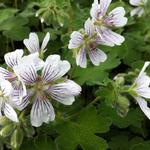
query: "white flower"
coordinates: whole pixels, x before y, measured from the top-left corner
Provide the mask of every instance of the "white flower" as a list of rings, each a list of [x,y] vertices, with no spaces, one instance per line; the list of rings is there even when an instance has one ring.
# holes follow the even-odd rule
[[[11,120],[15,122],[18,122],[18,118],[16,113],[11,105],[10,106],[11,101],[11,97],[13,89],[13,88],[10,82],[4,79],[4,78],[1,74],[0,77],[0,116],[2,116],[2,111],[4,115]]]
[[[148,0],[130,0],[130,4],[136,7],[136,8],[133,9],[130,14],[131,16],[138,15],[136,16],[141,17],[144,13],[144,6],[146,5],[147,1]]]
[[[21,60],[23,55],[23,51],[22,49],[18,49],[13,52],[10,52],[6,54],[5,54],[4,58],[6,63],[8,67],[8,70],[1,67],[0,68],[0,74],[2,74],[5,79],[10,81],[14,89],[14,90],[18,90],[19,94],[19,98],[21,101],[22,97],[24,97],[26,94],[26,90],[25,86],[23,82],[19,81],[14,71],[13,70],[14,66],[17,66]]]
[[[135,82],[136,86],[135,91],[136,92],[138,96],[135,96],[135,98],[141,109],[148,118],[150,119],[150,109],[147,105],[147,101],[143,98],[148,98],[149,100],[150,96],[150,77],[146,75],[146,72],[144,72],[150,63],[150,62],[145,62],[145,63],[139,75],[136,79]]]
[[[39,51],[45,52],[47,50],[46,47],[50,39],[50,34],[48,31],[47,33],[43,40],[41,47],[40,47],[39,43],[39,39],[36,33],[30,33],[29,35],[29,39],[24,39],[24,41],[23,42],[26,47],[30,52],[30,53],[41,52]]]
[[[87,59],[86,57],[88,53],[90,59],[93,64],[97,66],[102,62],[103,62],[107,59],[107,55],[101,50],[96,47],[98,45],[96,44],[110,45],[104,41],[101,40],[97,35],[95,31],[95,28],[91,20],[89,19],[88,18],[84,25],[85,30],[84,33],[81,33],[77,31],[74,31],[71,35],[71,40],[70,40],[68,48],[71,49],[79,49],[76,52],[76,64],[83,68],[86,68],[87,66]]]
[[[118,7],[114,9],[110,12],[109,12],[107,16],[107,11],[110,4],[112,0],[100,0],[100,4],[98,1],[99,0],[94,0],[94,3],[92,5],[91,11],[90,13],[95,26],[96,26],[96,29],[100,37],[105,41],[108,41],[106,42],[111,44],[109,45],[121,45],[124,41],[125,40],[124,37],[112,31],[109,27],[120,27],[124,26],[127,22],[127,18],[123,16],[125,16],[125,11],[123,7]]]
[[[60,56],[58,55],[50,55],[46,60],[44,64],[44,67],[39,71],[37,71],[36,67],[33,61],[29,58],[28,62],[27,60],[27,56],[26,59],[22,59],[22,61],[19,65],[15,67],[16,72],[17,72],[20,79],[29,87],[27,91],[27,95],[24,97],[22,102],[18,101],[18,97],[15,102],[17,106],[20,110],[24,109],[28,104],[33,102],[33,106],[32,107],[30,116],[31,120],[31,124],[36,127],[37,127],[41,126],[43,122],[48,123],[49,121],[53,121],[55,118],[55,114],[53,106],[52,106],[50,101],[51,99],[55,99],[57,101],[66,105],[70,105],[74,102],[75,98],[74,97],[80,93],[81,89],[79,85],[72,81],[67,79],[61,78],[69,71],[70,67],[70,66],[69,62],[64,60],[64,61],[60,60]],[[16,96],[17,97],[17,93],[15,93],[13,98],[14,100]]]

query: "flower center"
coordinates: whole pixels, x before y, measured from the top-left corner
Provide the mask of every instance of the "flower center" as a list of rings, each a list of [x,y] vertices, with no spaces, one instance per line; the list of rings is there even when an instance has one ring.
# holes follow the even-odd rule
[[[35,84],[35,88],[37,92],[41,92],[43,89],[44,84],[41,78],[39,77],[38,76],[36,83]]]

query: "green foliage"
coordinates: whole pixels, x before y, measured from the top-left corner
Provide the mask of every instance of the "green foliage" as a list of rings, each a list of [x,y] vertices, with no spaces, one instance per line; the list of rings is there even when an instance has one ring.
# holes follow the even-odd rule
[[[95,108],[90,108],[85,110],[80,113],[79,117],[76,118],[76,122],[65,122],[60,126],[56,127],[58,128],[57,130],[60,135],[56,139],[56,144],[58,144],[58,148],[62,150],[73,150],[78,146],[80,145],[84,150],[92,150],[90,149],[96,150],[100,150],[98,149],[104,150],[108,147],[106,141],[102,138],[99,137],[94,134],[98,133],[104,133],[108,131],[111,124],[111,122],[107,117],[105,118],[98,114]],[[69,141],[69,142],[66,141],[70,140]]]
[[[0,0],[0,61],[1,65],[5,65],[3,56],[7,52],[22,48],[24,49],[23,40],[28,37],[30,32],[35,32],[38,34],[40,42],[41,42],[46,32],[50,32],[51,36],[51,39],[47,47],[46,56],[53,54],[59,54],[63,58],[67,60],[71,63],[71,68],[67,76],[82,86],[82,94],[77,98],[75,103],[71,106],[65,106],[54,102],[56,115],[56,120],[38,128],[33,128],[29,123],[29,115],[28,110],[22,113],[18,112],[20,123],[16,124],[0,116],[0,149],[25,150],[107,150],[150,150],[150,134],[149,132],[150,122],[139,108],[132,96],[126,92],[130,87],[124,85],[131,85],[136,77],[144,62],[150,60],[150,2],[148,2],[145,15],[141,18],[135,17],[130,17],[130,12],[133,8],[129,4],[128,0],[113,0],[109,11],[116,7],[121,6],[125,8],[128,19],[127,25],[116,31],[125,37],[125,42],[120,46],[111,47],[99,45],[99,48],[107,53],[108,57],[108,60],[98,66],[93,66],[88,60],[88,66],[85,70],[76,66],[75,59],[72,51],[68,49],[68,45],[70,38],[70,34],[75,30],[83,28],[85,20],[90,16],[90,10],[93,0],[19,0]],[[114,77],[119,74],[120,75],[118,79],[114,80]],[[23,116],[27,116],[25,120]]]

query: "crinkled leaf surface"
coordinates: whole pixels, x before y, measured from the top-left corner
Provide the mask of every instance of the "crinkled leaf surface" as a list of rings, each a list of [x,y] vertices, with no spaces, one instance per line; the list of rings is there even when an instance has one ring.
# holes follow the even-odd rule
[[[65,122],[60,126],[58,126],[57,131],[57,132],[61,135],[56,138],[56,143],[58,147],[58,149],[63,150],[75,150],[77,146],[81,146],[84,150],[106,150],[108,146],[105,140],[96,134],[100,133],[104,133],[108,131],[111,124],[111,122],[107,117],[105,118],[99,114],[97,113],[96,109],[92,107],[81,112],[79,116],[75,119],[77,120],[73,122]]]

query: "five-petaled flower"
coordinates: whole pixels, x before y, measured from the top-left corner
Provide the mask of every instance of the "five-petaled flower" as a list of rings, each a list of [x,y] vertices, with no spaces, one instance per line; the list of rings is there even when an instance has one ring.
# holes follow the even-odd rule
[[[27,89],[27,95],[23,98],[22,102],[18,101],[18,95],[17,91],[13,96],[13,99],[15,103],[17,108],[21,110],[25,108],[28,104],[33,102],[33,104],[30,115],[32,125],[37,127],[42,125],[43,122],[47,123],[54,120],[55,116],[54,110],[52,105],[51,104],[50,100],[53,99],[57,100],[57,101],[66,105],[70,105],[74,102],[75,98],[73,98],[81,92],[81,87],[73,81],[62,77],[68,72],[70,68],[70,64],[69,62],[64,60],[64,61],[60,60],[60,56],[58,55],[50,55],[46,60],[43,67],[39,70],[38,71],[34,63],[31,58],[27,58],[31,56],[27,56],[24,58],[22,58],[22,60],[19,64],[19,65],[14,68],[16,73],[17,73],[20,80],[25,83],[28,88]],[[15,99],[16,96],[16,101]]]
[[[74,49],[75,50],[76,60],[76,64],[83,68],[86,68],[87,66],[87,54],[88,54],[90,59],[93,64],[97,66],[98,65],[102,62],[103,62],[107,59],[107,55],[101,50],[97,48],[97,46],[98,44],[109,45],[107,42],[101,40],[100,37],[98,37],[94,27],[93,22],[88,18],[84,25],[85,30],[84,30],[80,32],[78,31],[74,31],[71,35],[71,40],[70,40],[68,48],[70,49]]]
[[[150,78],[146,73],[145,71],[148,66],[150,63],[150,62],[145,62],[145,63],[141,71],[135,81],[135,87],[134,89],[137,95],[135,96],[134,96],[137,102],[141,109],[148,118],[150,119],[150,109],[147,105],[147,101],[143,98],[145,98],[149,99],[150,97]]]
[[[133,9],[130,14],[131,16],[138,15],[136,16],[141,17],[144,13],[144,8],[147,3],[147,0],[130,0],[130,4],[136,7],[136,8]]]
[[[0,75],[0,116],[2,116],[4,114],[6,117],[15,122],[18,122],[19,121],[17,115],[15,111],[11,105],[12,105],[12,101],[11,96],[12,96],[13,88],[10,82],[4,79],[3,75],[1,73]]]
[[[118,7],[114,9],[110,12],[109,12],[107,16],[107,11],[110,4],[112,0],[100,0],[100,4],[98,0],[94,0],[94,3],[92,5],[91,11],[90,13],[95,26],[96,26],[96,30],[99,36],[105,41],[111,45],[121,45],[124,41],[125,40],[124,37],[115,32],[114,32],[110,29],[113,27],[123,27],[127,22],[127,18],[123,16],[125,16],[125,11],[123,7]]]

